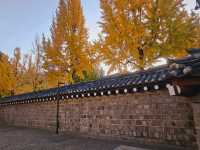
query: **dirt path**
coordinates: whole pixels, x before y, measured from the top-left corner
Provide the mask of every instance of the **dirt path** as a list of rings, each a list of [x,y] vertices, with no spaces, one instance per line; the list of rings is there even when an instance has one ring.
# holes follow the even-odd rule
[[[0,150],[144,150],[148,149],[149,150],[183,150],[183,148],[179,148],[164,146],[146,146],[137,144],[139,145],[134,145],[131,143],[120,142],[116,141],[96,140],[94,139],[77,137],[64,135],[59,135],[59,136],[44,130],[32,129],[23,128],[11,127],[5,127],[0,126]],[[142,148],[137,148],[137,147],[141,147]]]

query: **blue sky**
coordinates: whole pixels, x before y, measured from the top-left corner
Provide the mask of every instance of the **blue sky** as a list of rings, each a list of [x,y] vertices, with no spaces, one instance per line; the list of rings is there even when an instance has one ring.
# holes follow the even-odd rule
[[[0,0],[0,50],[11,56],[12,52],[15,47],[20,47],[24,53],[29,53],[32,48],[32,44],[36,36],[40,36],[43,33],[48,33],[50,25],[52,21],[52,17],[55,13],[56,8],[59,0]],[[86,18],[86,24],[89,31],[90,39],[96,39],[97,35],[100,30],[97,23],[100,19],[99,0],[81,0],[84,9],[84,13]],[[194,8],[195,4],[195,0],[185,0],[188,10]]]

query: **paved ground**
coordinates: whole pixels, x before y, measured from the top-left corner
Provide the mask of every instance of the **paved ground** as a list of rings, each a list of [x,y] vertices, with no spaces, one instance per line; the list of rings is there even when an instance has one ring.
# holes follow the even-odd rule
[[[0,150],[148,150],[183,150],[183,148],[179,148],[164,146],[150,146],[138,145],[134,145],[130,143],[121,142],[113,141],[108,141],[98,140],[86,138],[77,137],[66,135],[60,135],[58,136],[54,134],[47,131],[35,129],[18,128],[14,127],[0,126]]]

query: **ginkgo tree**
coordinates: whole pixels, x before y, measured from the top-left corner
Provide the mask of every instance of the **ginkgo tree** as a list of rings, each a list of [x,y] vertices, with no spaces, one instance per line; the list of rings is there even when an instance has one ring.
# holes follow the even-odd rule
[[[37,91],[48,87],[43,86],[45,82],[44,77],[45,79],[42,67],[42,58],[43,58],[42,54],[42,50],[39,39],[37,38],[36,38],[32,52],[32,53],[22,55],[21,53],[21,49],[18,47],[13,50],[14,54],[11,58],[6,61],[8,61],[7,66],[5,63],[4,67],[5,65],[8,69],[7,71],[12,72],[11,73],[11,75],[9,75],[10,81],[12,81],[12,94],[19,94],[33,91]]]
[[[57,85],[57,81],[62,82],[72,83],[78,80],[84,79],[86,75],[92,72],[93,67],[88,54],[89,47],[88,46],[88,37],[87,30],[85,26],[85,21],[81,4],[80,0],[60,0],[58,8],[52,24],[51,31],[51,38],[47,39],[43,36],[43,42],[45,60],[44,67],[47,73],[49,84],[53,86]]]
[[[13,73],[11,64],[10,64],[8,56],[1,52],[0,53],[0,75],[1,79],[0,86],[0,98],[1,96],[10,95],[13,89],[14,83],[14,75]]]
[[[159,57],[180,57],[186,55],[185,49],[191,47],[193,43],[192,42],[195,38],[196,33],[195,30],[195,21],[196,17],[189,15],[185,9],[183,4],[183,0],[100,0],[101,4],[102,19],[100,22],[100,26],[103,32],[100,34],[99,47],[100,51],[102,60],[109,66],[109,73],[113,71],[125,72],[130,69],[144,69],[149,66],[156,62]]]

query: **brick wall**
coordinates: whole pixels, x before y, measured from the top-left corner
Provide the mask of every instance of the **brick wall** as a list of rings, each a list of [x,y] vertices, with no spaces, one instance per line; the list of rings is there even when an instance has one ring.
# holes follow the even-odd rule
[[[51,130],[55,130],[56,122],[56,106],[55,102],[47,102],[45,103],[41,103],[35,104],[37,103],[18,105],[12,105],[5,107],[0,108],[0,120],[5,123],[16,126],[28,127],[37,128],[46,128]]]
[[[191,105],[193,106],[193,110],[195,125],[196,133],[196,137],[199,149],[200,150],[200,94],[196,96],[191,99],[195,102]]]
[[[120,139],[145,143],[158,143],[187,146],[194,146],[196,142],[195,142],[193,118],[192,108],[190,100],[184,97],[170,97],[167,91],[159,91],[157,92],[150,92],[113,96],[91,97],[87,98],[67,100],[60,102],[60,131],[65,132],[71,132],[98,138],[103,138]],[[44,103],[32,104],[13,105],[5,107],[0,107],[0,120],[13,125],[29,127],[50,129],[51,131],[55,131],[56,121],[56,102],[42,102]]]

